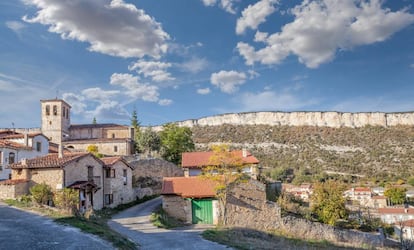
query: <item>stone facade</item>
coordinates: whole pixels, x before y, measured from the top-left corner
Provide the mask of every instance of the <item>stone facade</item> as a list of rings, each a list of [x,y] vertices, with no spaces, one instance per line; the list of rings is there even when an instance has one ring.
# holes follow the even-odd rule
[[[93,145],[97,146],[98,152],[104,155],[119,156],[130,155],[132,150],[131,144],[128,140],[124,139],[113,139],[109,140],[91,140],[69,141],[62,142],[65,147],[77,152],[87,152],[88,146]]]
[[[29,191],[29,182],[25,180],[21,180],[17,182],[16,181],[6,180],[8,181],[4,181],[0,182],[0,199],[15,199],[19,197],[28,193]]]
[[[70,117],[70,105],[62,100],[55,99],[51,100],[41,100],[41,127],[42,133],[48,137],[50,141],[57,144],[61,144],[62,140],[65,136],[69,135]]]
[[[163,195],[163,203],[162,205],[165,212],[171,216],[180,220],[187,223],[192,223],[192,215],[191,200],[189,199],[185,199],[179,196],[175,195]]]
[[[104,171],[109,171],[113,170],[114,172],[111,177],[111,173],[105,173],[105,178],[104,199],[106,195],[107,197],[105,201],[105,207],[115,207],[121,204],[127,203],[132,201],[135,197],[134,192],[132,186],[132,169],[121,161],[117,161],[116,163],[112,165]],[[109,202],[109,196],[107,195],[112,195],[112,203]],[[126,171],[126,176],[124,179],[124,171]]]
[[[134,181],[133,186],[135,189],[136,195],[141,198],[142,194],[147,194],[151,193],[150,195],[156,194],[160,194],[162,186],[163,177],[170,177],[185,176],[182,168],[177,166],[174,164],[161,159],[146,159],[136,160],[130,159],[129,164],[133,167],[133,171]],[[149,191],[152,190],[152,192]]]
[[[206,117],[198,119],[175,122],[180,126],[192,127],[195,126],[217,126],[225,124],[240,125],[262,125],[285,126],[309,126],[332,127],[361,127],[369,125],[374,126],[380,126],[384,127],[402,125],[414,125],[414,112],[391,113],[373,112],[350,113],[340,112],[252,112],[248,113],[238,113],[228,114]],[[154,130],[158,131],[162,129],[161,125],[153,128]]]

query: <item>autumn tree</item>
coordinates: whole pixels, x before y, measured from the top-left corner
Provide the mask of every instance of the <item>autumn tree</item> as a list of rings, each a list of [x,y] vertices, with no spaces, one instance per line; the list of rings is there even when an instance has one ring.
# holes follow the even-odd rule
[[[236,183],[244,179],[245,174],[243,174],[243,161],[242,157],[229,150],[229,146],[225,144],[215,145],[211,148],[213,153],[209,159],[209,166],[203,168],[203,173],[202,177],[212,180],[217,183],[215,187],[216,194],[216,198],[218,199],[220,210],[220,220],[223,225],[226,225],[227,217],[227,213],[226,209],[227,203],[227,198],[229,190],[232,184]]]
[[[345,205],[345,199],[343,196],[343,192],[345,189],[344,185],[336,181],[330,180],[320,183],[315,183],[312,199],[312,212],[316,214],[319,220],[324,223],[331,225],[335,225],[336,222],[341,219],[346,219],[348,214]]]
[[[395,205],[396,204],[403,204],[405,200],[406,194],[406,188],[400,187],[390,187],[386,189],[384,193],[384,196],[388,198],[391,203]]]
[[[181,154],[184,152],[190,152],[194,150],[195,146],[192,139],[192,133],[189,127],[180,127],[173,123],[169,123],[165,125],[164,124],[163,129],[160,133],[161,145],[160,149],[162,157],[166,160],[174,163],[180,166],[181,162]]]
[[[136,142],[137,148],[138,148],[140,152],[144,152],[150,154],[155,151],[157,152],[160,150],[161,144],[161,140],[159,135],[153,130],[150,127],[143,130],[142,131],[140,136]]]

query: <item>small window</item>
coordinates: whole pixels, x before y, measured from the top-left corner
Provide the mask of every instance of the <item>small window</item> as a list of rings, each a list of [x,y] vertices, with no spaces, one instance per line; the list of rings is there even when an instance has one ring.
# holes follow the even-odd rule
[[[109,205],[113,203],[113,194],[105,194],[105,205]]]
[[[41,142],[36,142],[36,150],[37,152],[41,152]]]
[[[127,171],[125,168],[123,171],[123,179],[124,185],[127,185]]]
[[[46,105],[45,112],[45,113],[48,117],[50,114],[50,105]]]
[[[15,153],[11,152],[9,154],[9,164],[13,164],[15,161]]]
[[[115,169],[106,169],[106,178],[115,178]]]
[[[112,134],[112,138],[115,138],[115,134],[113,132]]]
[[[56,115],[58,114],[57,107],[56,105],[53,105],[53,115],[57,116]]]
[[[67,109],[66,115],[66,119],[69,119],[69,109]]]
[[[118,152],[118,147],[116,146],[114,146],[114,152]]]
[[[91,180],[93,180],[93,166],[88,166],[88,178],[89,182]]]
[[[62,117],[65,117],[66,112],[66,108],[64,107],[63,106]]]

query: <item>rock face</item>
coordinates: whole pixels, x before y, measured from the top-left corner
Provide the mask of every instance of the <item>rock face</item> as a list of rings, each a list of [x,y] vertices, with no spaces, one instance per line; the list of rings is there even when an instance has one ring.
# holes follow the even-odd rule
[[[401,125],[414,125],[414,112],[396,113],[371,112],[357,113],[330,112],[253,112],[249,113],[238,113],[226,114],[176,122],[180,126],[185,126],[189,127],[198,126],[216,126],[224,124],[239,125],[248,125],[301,126],[336,127],[334,128],[343,127],[362,127],[367,125],[387,127]],[[161,128],[155,127],[156,130]]]

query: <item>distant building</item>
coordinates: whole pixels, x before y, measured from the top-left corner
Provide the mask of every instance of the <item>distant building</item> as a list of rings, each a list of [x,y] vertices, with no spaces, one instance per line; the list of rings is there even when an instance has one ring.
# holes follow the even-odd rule
[[[71,106],[63,100],[57,99],[53,99],[49,100],[41,100],[41,132],[46,135],[52,143],[62,145],[66,148],[76,152],[86,152],[89,145],[95,145],[97,148],[99,153],[110,156],[122,156],[134,154],[134,129],[131,127],[114,124],[89,124],[73,125],[70,120],[71,116]]]

